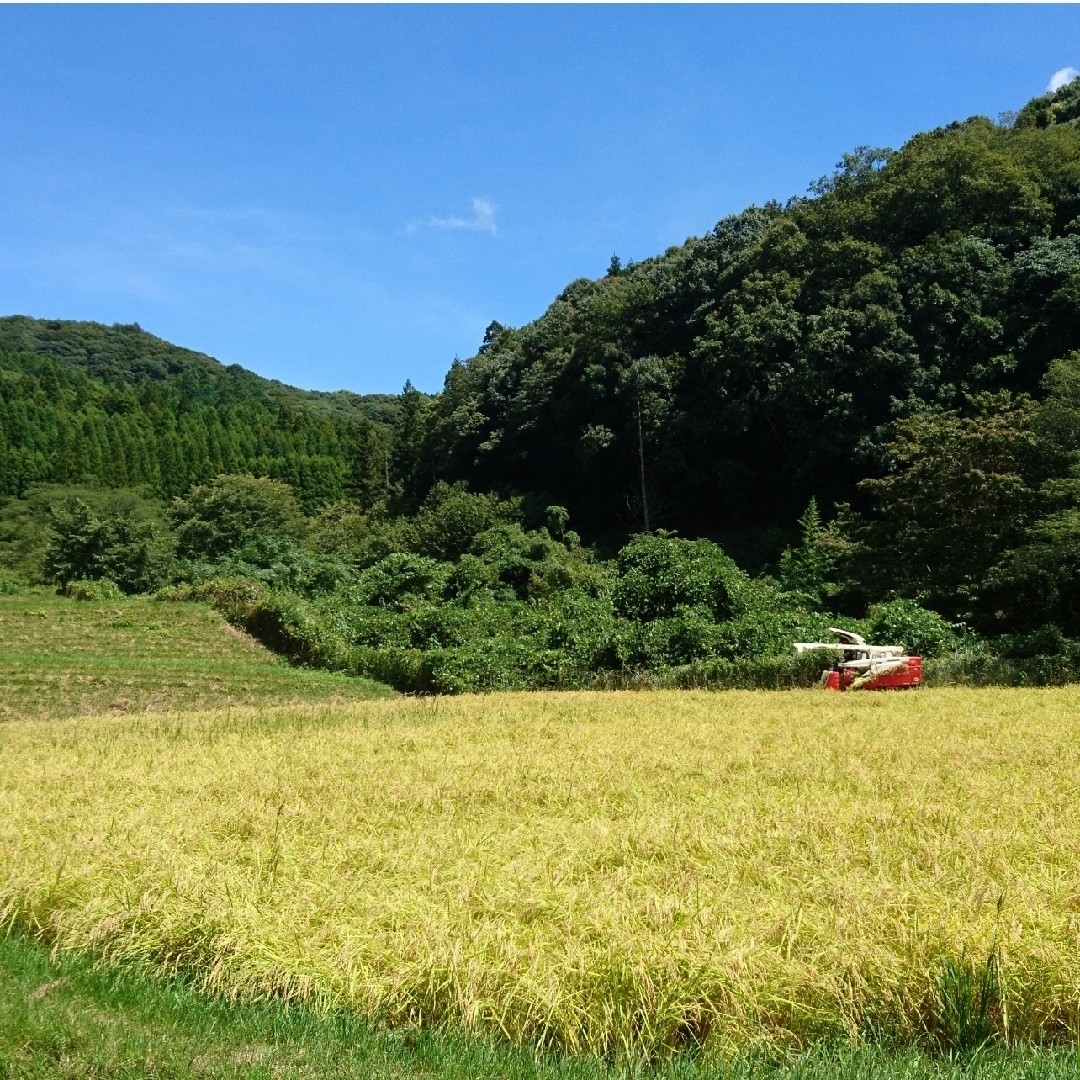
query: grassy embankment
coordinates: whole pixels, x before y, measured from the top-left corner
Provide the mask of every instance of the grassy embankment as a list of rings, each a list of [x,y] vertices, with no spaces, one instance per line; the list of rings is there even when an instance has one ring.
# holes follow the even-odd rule
[[[838,1039],[964,1042],[979,1034],[1075,1042],[1080,1026],[1080,831],[1080,743],[1074,738],[1080,691],[1066,689],[833,696],[815,692],[518,695],[89,719],[58,725],[17,721],[0,727],[0,906],[11,925],[58,945],[193,978],[197,986],[241,997],[302,1000],[398,1024],[495,1033],[516,1042],[627,1059],[703,1046],[705,1061],[754,1046],[786,1047]],[[979,1005],[977,984],[991,954],[999,974]]]
[[[71,956],[51,960],[45,949],[18,936],[0,940],[0,1079],[5,1080],[140,1080],[151,1075],[159,1080],[492,1080],[623,1080],[626,1073],[599,1060],[537,1055],[494,1041],[413,1030],[381,1031],[347,1014],[318,1012],[305,1005],[227,1003],[175,982]],[[991,1050],[957,1062],[911,1050],[869,1045],[822,1047],[786,1060],[753,1058],[708,1063],[685,1058],[657,1065],[649,1080],[1018,1080],[1073,1080],[1080,1072],[1080,1060],[1075,1051],[1025,1049]]]
[[[273,704],[291,701],[345,701],[389,695],[388,689],[370,681],[296,668],[229,626],[219,614],[200,604],[160,604],[142,598],[111,602],[75,601],[42,591],[24,595],[0,596],[0,721],[21,718],[50,718],[111,712],[137,712]]]

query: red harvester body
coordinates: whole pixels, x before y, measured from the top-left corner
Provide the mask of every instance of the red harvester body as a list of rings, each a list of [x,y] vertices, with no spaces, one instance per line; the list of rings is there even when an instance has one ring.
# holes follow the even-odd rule
[[[837,635],[839,643],[795,643],[796,653],[821,650],[840,652],[844,658],[822,672],[821,685],[824,689],[837,691],[858,690],[896,690],[920,688],[923,684],[922,657],[906,655],[902,646],[870,646],[860,635],[830,627],[830,632]]]

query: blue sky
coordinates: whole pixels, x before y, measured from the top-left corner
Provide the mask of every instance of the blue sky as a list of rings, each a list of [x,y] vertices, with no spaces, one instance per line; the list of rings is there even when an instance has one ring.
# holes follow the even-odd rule
[[[515,326],[536,317],[569,281],[603,274],[614,252],[626,261],[656,254],[752,203],[798,195],[856,145],[899,146],[915,132],[975,114],[996,116],[1043,92],[1055,72],[1080,64],[1080,9],[1070,6],[607,6],[237,7],[0,7],[0,313],[138,323],[158,336],[303,387],[396,393],[408,377],[422,390],[437,391],[452,359],[474,353],[491,319]]]

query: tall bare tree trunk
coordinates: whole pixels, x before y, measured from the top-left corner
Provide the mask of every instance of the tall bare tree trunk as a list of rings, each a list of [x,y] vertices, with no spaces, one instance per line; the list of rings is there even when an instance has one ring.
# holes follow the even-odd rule
[[[640,400],[637,406],[637,423],[640,476],[641,493],[644,529],[645,534],[651,532],[649,508],[646,485],[642,414]]]

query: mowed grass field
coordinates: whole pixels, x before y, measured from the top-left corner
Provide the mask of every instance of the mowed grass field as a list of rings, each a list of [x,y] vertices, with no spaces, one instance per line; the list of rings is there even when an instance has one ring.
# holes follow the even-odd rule
[[[1008,1038],[1077,1041],[1080,1023],[1080,690],[933,690],[909,694],[643,692],[509,695],[226,710],[0,724],[0,923],[65,948],[193,977],[197,986],[240,998],[302,999],[380,1021],[490,1032],[518,1043],[637,1061],[692,1045],[718,1057],[754,1046],[794,1046],[831,1038],[925,1040],[943,1020],[942,971],[996,967],[1000,978],[986,1020]]]
[[[218,613],[201,604],[158,603],[143,598],[113,602],[77,601],[43,592],[0,597],[0,721],[30,717],[53,718],[78,715],[205,708],[301,701],[352,700],[391,695],[389,690],[369,681],[293,667],[229,625]]]

